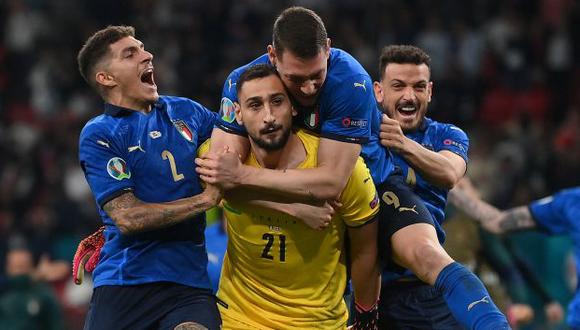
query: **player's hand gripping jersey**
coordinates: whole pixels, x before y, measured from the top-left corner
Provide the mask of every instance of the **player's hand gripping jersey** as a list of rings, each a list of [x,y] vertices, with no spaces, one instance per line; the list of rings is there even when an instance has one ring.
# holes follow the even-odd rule
[[[441,123],[426,117],[418,130],[404,135],[431,151],[438,152],[445,150],[455,153],[464,159],[467,165],[468,159],[469,139],[464,131],[452,124]],[[448,190],[436,186],[426,181],[421,174],[413,169],[401,155],[393,153],[395,165],[401,169],[408,185],[410,185],[415,193],[422,199],[434,219],[440,242],[443,243],[444,239],[444,233],[440,225],[441,225],[444,219],[444,215],[447,199]]]
[[[378,212],[378,201],[372,179],[363,161],[359,158],[340,199],[342,206],[337,212],[328,228],[321,231],[312,230],[300,220],[274,211],[225,201],[224,205],[229,241],[221,276],[218,297],[225,303],[220,307],[225,328],[320,329],[337,329],[346,327],[347,313],[343,297],[346,284],[345,231],[347,226],[362,226]],[[298,135],[305,147],[307,156],[299,168],[310,168],[315,166],[319,138],[300,130]],[[252,166],[259,166],[252,153],[245,162]]]

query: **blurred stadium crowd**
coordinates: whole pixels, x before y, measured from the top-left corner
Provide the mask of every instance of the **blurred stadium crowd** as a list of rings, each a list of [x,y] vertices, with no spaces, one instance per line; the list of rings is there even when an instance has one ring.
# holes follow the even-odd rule
[[[333,46],[347,50],[359,60],[373,77],[377,77],[379,50],[387,44],[412,43],[426,50],[432,57],[434,96],[428,115],[440,121],[453,123],[465,129],[471,137],[469,175],[492,203],[502,208],[522,204],[560,189],[580,184],[580,3],[572,0],[474,0],[470,1],[320,0],[285,1],[117,0],[84,1],[66,0],[0,0],[0,190],[0,282],[6,283],[14,270],[7,252],[19,248],[29,249],[39,266],[29,272],[42,282],[49,282],[67,316],[55,325],[77,328],[91,288],[81,293],[72,288],[68,263],[80,238],[96,229],[100,224],[94,201],[77,161],[79,131],[88,119],[102,112],[101,102],[82,80],[76,67],[76,54],[89,34],[109,24],[128,24],[136,27],[138,37],[155,56],[156,80],[162,94],[182,95],[199,101],[212,109],[218,109],[222,84],[230,71],[263,53],[271,38],[271,27],[277,13],[289,5],[296,4],[315,9],[325,21]]]

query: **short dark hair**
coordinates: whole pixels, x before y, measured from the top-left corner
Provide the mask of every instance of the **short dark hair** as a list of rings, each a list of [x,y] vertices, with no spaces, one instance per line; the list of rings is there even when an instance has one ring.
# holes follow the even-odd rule
[[[430,56],[420,48],[412,45],[391,45],[384,47],[381,53],[379,64],[379,75],[382,80],[386,68],[389,63],[406,64],[417,64],[415,65],[426,64],[430,69]]]
[[[250,67],[240,75],[236,87],[237,93],[239,94],[241,90],[244,83],[255,79],[264,78],[273,75],[277,76],[279,78],[279,74],[276,69],[272,65],[268,64],[257,64]]]
[[[87,83],[97,89],[96,83],[93,78],[95,68],[98,63],[109,53],[110,45],[126,37],[135,37],[135,29],[131,26],[109,26],[98,31],[89,37],[77,55],[78,68],[81,75]]]
[[[279,15],[274,24],[272,42],[277,53],[280,57],[286,49],[298,57],[304,59],[309,59],[318,55],[321,49],[325,49],[327,45],[327,33],[322,19],[313,11],[303,7],[295,6],[286,9]]]

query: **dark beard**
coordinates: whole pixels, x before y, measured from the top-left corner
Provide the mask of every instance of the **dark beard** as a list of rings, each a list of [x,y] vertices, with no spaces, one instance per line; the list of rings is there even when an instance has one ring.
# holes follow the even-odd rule
[[[292,130],[288,127],[283,133],[283,134],[278,141],[274,141],[270,142],[259,138],[254,136],[253,135],[248,133],[249,136],[255,144],[264,150],[269,151],[276,151],[282,149],[286,144],[289,138],[290,134]]]

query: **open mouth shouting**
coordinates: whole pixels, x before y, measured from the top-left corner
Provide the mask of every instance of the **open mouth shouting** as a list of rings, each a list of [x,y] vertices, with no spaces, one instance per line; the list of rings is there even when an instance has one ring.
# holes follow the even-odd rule
[[[415,117],[415,116],[418,111],[418,107],[416,103],[412,102],[405,102],[407,103],[397,105],[396,110],[403,118],[408,118]]]
[[[154,76],[154,71],[152,66],[144,70],[141,74],[140,79],[142,83],[149,87],[155,88],[156,89],[157,87],[155,83]]]

